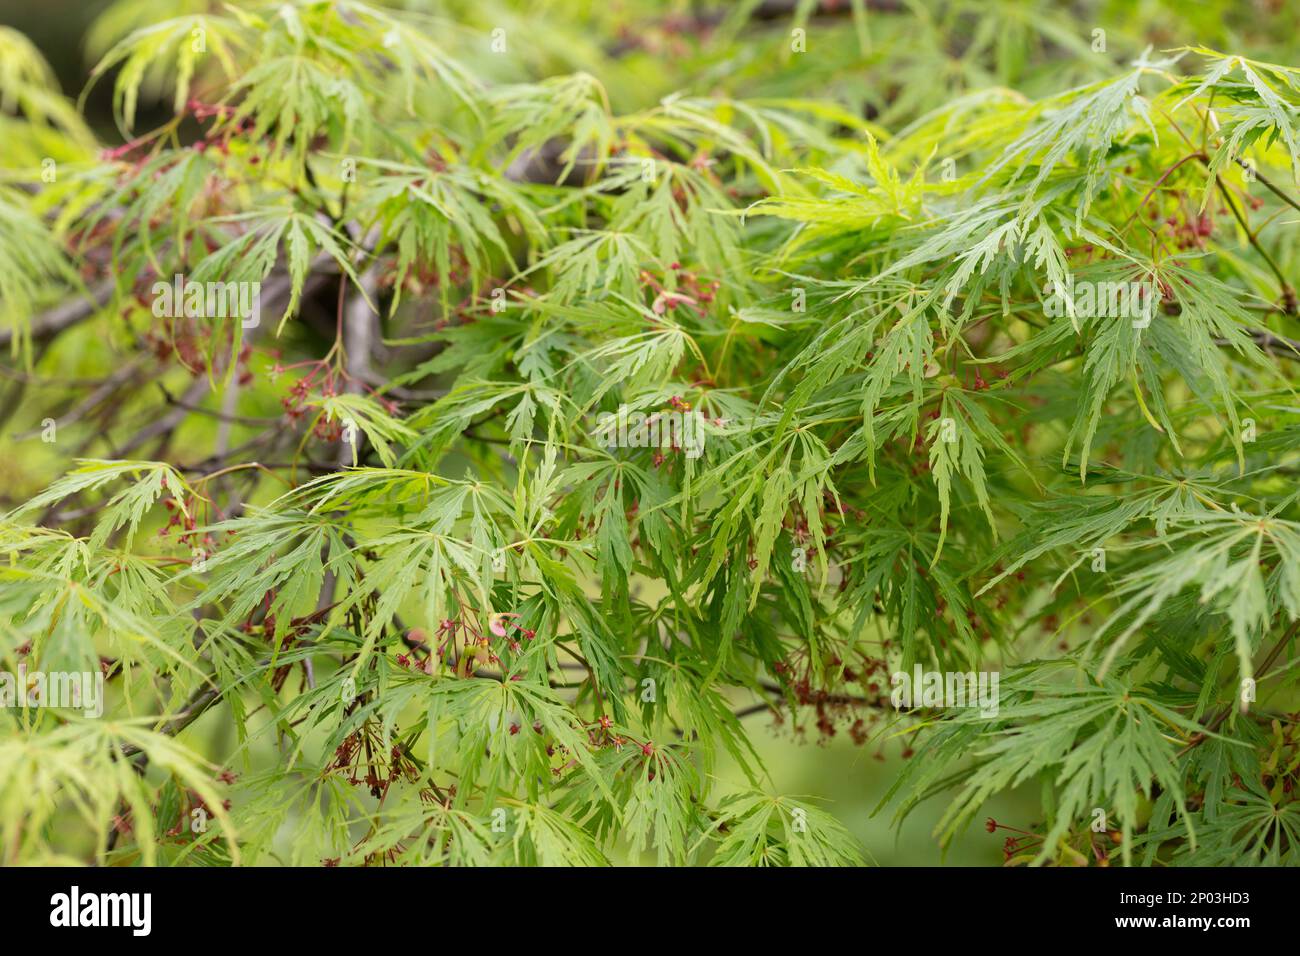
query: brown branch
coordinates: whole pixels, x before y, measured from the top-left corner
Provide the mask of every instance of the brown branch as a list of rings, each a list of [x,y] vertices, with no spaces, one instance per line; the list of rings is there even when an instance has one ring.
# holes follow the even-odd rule
[[[57,428],[63,428],[75,423],[88,414],[110,397],[124,384],[137,374],[143,362],[137,357],[102,381],[87,398],[55,422]],[[14,436],[15,440],[24,440],[40,433],[41,428],[37,428]]]
[[[1300,211],[1300,204],[1294,199],[1262,175],[1250,164],[1238,157],[1235,161],[1245,169],[1259,182],[1283,201],[1294,208]]]
[[[1204,724],[1202,732],[1194,735],[1186,746],[1179,752],[1178,756],[1182,756],[1202,743],[1217,731],[1217,730],[1232,713],[1234,705],[1230,704],[1218,712],[1208,723]],[[1273,647],[1257,671],[1263,673],[1269,669],[1287,645],[1296,635],[1300,627],[1300,618],[1286,630]]]
[[[152,439],[169,433],[181,423],[190,412],[190,407],[208,394],[212,387],[210,376],[202,375],[193,381],[180,400],[176,401],[176,407],[165,415],[151,422],[125,443],[114,450],[111,457],[118,459],[126,457],[129,453]]]
[[[34,341],[44,341],[53,337],[93,315],[110,300],[115,287],[113,280],[104,280],[90,289],[88,297],[69,300],[59,304],[33,319],[30,328],[30,338]],[[0,347],[9,346],[14,340],[16,328],[0,329]]]

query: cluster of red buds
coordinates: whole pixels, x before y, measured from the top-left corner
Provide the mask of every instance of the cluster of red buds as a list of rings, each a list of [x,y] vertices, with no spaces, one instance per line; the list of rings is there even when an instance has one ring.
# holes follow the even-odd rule
[[[321,418],[315,422],[312,431],[314,437],[325,443],[336,443],[341,440],[343,433],[343,425],[341,421]]]
[[[835,737],[841,727],[847,726],[850,738],[861,747],[870,737],[869,729],[880,721],[888,703],[877,677],[886,671],[885,659],[863,658],[859,669],[848,667],[834,654],[826,660],[827,669],[839,672],[839,678],[847,685],[857,684],[868,692],[863,697],[812,686],[810,663],[805,663],[801,674],[790,662],[776,661],[772,668],[781,686],[793,696],[796,706],[813,708],[815,715],[814,725],[823,744]],[[800,736],[804,729],[796,725],[795,733]],[[904,750],[903,757],[910,756],[910,750]]]
[[[1207,213],[1194,214],[1188,213],[1183,216],[1171,215],[1165,218],[1163,226],[1172,231],[1177,248],[1181,250],[1205,249],[1205,239],[1213,235],[1214,225],[1212,217]],[[1159,218],[1159,212],[1153,208],[1152,213],[1152,220]]]
[[[195,515],[199,503],[197,499],[191,502],[189,508],[183,507],[183,503],[172,497],[167,497],[163,502],[168,514],[168,522],[158,531],[159,537],[166,537],[175,527],[180,529],[176,539],[183,544],[202,547],[204,551],[209,553],[215,550],[216,545],[211,535],[206,535],[201,539],[196,540],[197,521]]]
[[[393,783],[402,778],[414,780],[418,777],[417,768],[402,746],[394,745],[388,748],[386,766],[383,757],[384,749],[377,746],[367,727],[346,736],[336,750],[334,761],[329,765],[328,770],[347,771],[346,781],[355,786],[364,783],[372,795],[381,799]],[[364,755],[364,774],[361,759]]]
[[[651,308],[656,315],[661,315],[684,306],[689,308],[702,318],[706,316],[720,286],[716,280],[705,285],[695,273],[684,270],[679,262],[675,262],[669,267],[675,274],[675,289],[669,289],[648,270],[642,270],[639,277],[642,286],[656,293]]]
[[[296,425],[313,407],[315,398],[329,398],[339,394],[343,375],[324,362],[310,361],[287,366],[275,363],[270,370],[272,382],[287,371],[307,365],[311,367],[311,371],[294,382],[290,387],[288,393],[281,398],[281,404],[289,424]],[[344,423],[340,420],[319,416],[313,426],[313,436],[325,442],[338,442],[343,436]],[[398,403],[374,393],[367,385],[366,390],[374,397],[389,415],[397,415],[400,410]]]
[[[508,611],[489,614],[487,631],[481,633],[471,619],[448,618],[440,622],[438,629],[439,640],[435,649],[430,652],[423,665],[424,673],[432,673],[432,661],[445,661],[448,647],[454,647],[458,631],[464,633],[464,646],[458,668],[459,676],[470,676],[474,668],[484,662],[495,665],[503,663],[490,642],[493,637],[505,639],[510,650],[518,654],[524,649],[521,640],[531,640],[537,635],[533,629],[524,627],[512,620],[521,616]],[[424,632],[413,628],[407,635],[407,642],[425,646]],[[405,667],[411,662],[400,654],[397,661]],[[508,678],[513,681],[521,679],[522,674],[515,673]]]
[[[639,744],[613,732],[613,721],[609,715],[603,713],[598,719],[590,724],[587,729],[588,739],[591,746],[599,748],[612,747],[619,752],[630,742],[639,749],[643,757],[650,758],[657,752],[653,740],[647,740]],[[647,759],[648,779],[653,781],[655,774],[652,762]]]
[[[416,261],[402,276],[402,291],[418,296],[427,290],[441,287],[445,279],[438,264],[432,259]],[[468,260],[461,249],[453,246],[449,253],[450,265],[445,276],[446,286],[454,289],[462,287],[469,282],[472,275]],[[392,288],[397,284],[399,271],[395,262],[379,276],[378,283],[379,288]],[[473,297],[469,296],[452,310],[456,318],[463,322],[472,321],[468,309],[473,303]],[[422,181],[416,181],[413,185],[423,185]],[[448,324],[444,318],[440,327]]]
[[[449,167],[448,161],[440,151],[438,146],[431,146],[426,150],[424,158],[426,165],[434,172],[438,173],[445,172]],[[454,142],[447,141],[443,144],[454,153],[458,153],[458,150]]]
[[[290,423],[297,423],[307,412],[313,395],[328,397],[338,394],[333,372],[323,366],[317,366],[308,374],[300,378],[291,385],[288,392],[280,401]],[[287,369],[277,364],[270,370],[273,380]],[[320,383],[316,383],[316,376],[324,370],[324,375]]]
[[[203,370],[205,360],[199,339],[193,326],[188,322],[181,322],[168,318],[164,328],[160,329],[151,328],[144,332],[142,339],[145,346],[161,363],[174,358],[182,366],[196,375]],[[140,305],[147,307],[148,303],[138,296],[137,300]],[[123,318],[127,317],[129,311],[124,311]]]
[[[224,155],[229,155],[230,138],[235,135],[251,133],[255,127],[252,118],[246,117],[237,124],[230,122],[237,112],[235,107],[223,104],[206,104],[192,97],[187,103],[187,109],[197,122],[215,118],[217,121],[205,132],[204,137],[191,145],[196,152],[202,153],[211,148],[217,149]],[[252,166],[260,163],[260,157],[254,154],[249,156],[248,161]]]
[[[625,738],[613,732],[613,722],[610,716],[602,714],[599,719],[591,724],[587,730],[589,743],[594,747],[598,748],[612,746],[619,751],[626,743]]]
[[[489,619],[489,630],[494,636],[507,639],[511,650],[518,654],[522,649],[518,636],[526,640],[531,640],[537,635],[534,629],[526,628],[512,620],[521,616],[515,613],[502,612],[491,615]]]
[[[398,665],[404,668],[418,671],[431,676],[434,671],[435,661],[442,661],[443,647],[439,645],[436,655],[429,649],[426,633],[420,628],[410,628],[404,636],[404,640],[413,651],[412,655],[398,653],[395,659]],[[423,652],[425,656],[422,662],[414,652]]]

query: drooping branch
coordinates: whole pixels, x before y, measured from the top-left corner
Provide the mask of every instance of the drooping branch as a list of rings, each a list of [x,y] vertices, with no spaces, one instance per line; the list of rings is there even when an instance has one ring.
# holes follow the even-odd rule
[[[90,288],[86,296],[65,301],[34,318],[31,323],[30,334],[31,340],[39,342],[49,340],[66,330],[91,317],[108,303],[116,286],[112,280],[104,280]],[[0,348],[9,347],[14,340],[17,329],[11,328],[0,329]]]

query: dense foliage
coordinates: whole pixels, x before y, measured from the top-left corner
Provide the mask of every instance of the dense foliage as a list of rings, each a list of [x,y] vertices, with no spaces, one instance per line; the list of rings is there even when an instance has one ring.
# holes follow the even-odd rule
[[[816,735],[903,749],[911,756],[882,811],[903,814],[931,795],[948,801],[938,840],[981,820],[991,795],[1027,785],[1041,793],[1041,814],[1006,844],[1011,863],[1276,864],[1300,860],[1296,648],[1300,616],[1300,401],[1295,393],[1300,194],[1300,50],[1279,49],[1295,6],[1262,4],[1244,26],[1237,5],[773,3],[735,5],[240,3],[117,0],[93,26],[91,88],[110,83],[120,139],[90,126],[22,33],[0,27],[0,283],[6,512],[0,520],[0,658],[6,671],[103,672],[104,715],[45,707],[0,707],[0,862],[578,864],[643,858],[665,864],[857,864],[864,856],[832,805],[774,789],[753,742],[767,713]],[[891,675],[915,669],[1001,674],[998,709],[893,705]],[[259,283],[260,323],[160,306],[179,275],[188,283]],[[695,428],[653,448],[608,423],[645,418]],[[1134,315],[1105,314],[1091,289],[1134,291]]]

